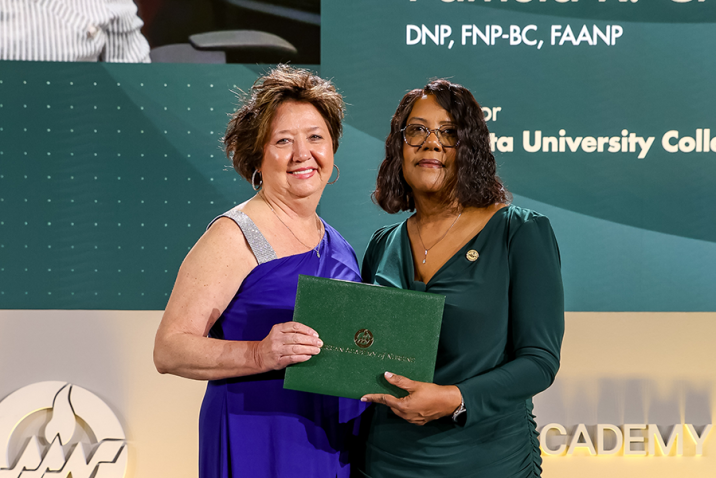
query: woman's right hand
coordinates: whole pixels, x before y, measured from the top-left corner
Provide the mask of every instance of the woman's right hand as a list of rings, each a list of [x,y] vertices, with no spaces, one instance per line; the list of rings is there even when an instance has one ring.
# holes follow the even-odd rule
[[[303,324],[296,322],[287,322],[274,325],[268,335],[262,340],[256,343],[255,354],[255,360],[260,370],[278,370],[283,369],[292,364],[306,361],[319,353],[323,344],[314,330]]]

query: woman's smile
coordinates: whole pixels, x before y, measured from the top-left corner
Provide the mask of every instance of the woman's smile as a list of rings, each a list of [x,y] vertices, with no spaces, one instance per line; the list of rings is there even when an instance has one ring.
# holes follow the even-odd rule
[[[302,179],[306,179],[311,178],[314,174],[316,170],[315,168],[302,168],[302,169],[291,171],[289,171],[289,174],[295,177]]]
[[[443,168],[444,164],[440,161],[436,159],[423,159],[418,162],[416,166],[420,167],[431,168]]]

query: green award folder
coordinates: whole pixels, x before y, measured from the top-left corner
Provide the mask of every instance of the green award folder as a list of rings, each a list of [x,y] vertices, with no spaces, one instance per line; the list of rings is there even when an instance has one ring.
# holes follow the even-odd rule
[[[320,353],[305,362],[287,367],[283,388],[358,399],[367,393],[387,393],[401,397],[408,393],[386,382],[383,375],[386,370],[419,381],[432,383],[445,298],[435,294],[301,275],[299,279],[293,319],[316,330],[324,344]]]

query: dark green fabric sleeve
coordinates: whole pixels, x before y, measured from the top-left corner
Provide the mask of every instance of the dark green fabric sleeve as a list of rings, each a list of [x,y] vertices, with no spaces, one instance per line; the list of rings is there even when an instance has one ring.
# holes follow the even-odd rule
[[[374,283],[375,272],[374,268],[377,262],[375,257],[376,253],[376,249],[380,240],[385,238],[386,233],[395,229],[400,225],[396,224],[394,225],[381,227],[373,233],[365,252],[361,269],[362,282],[370,284]]]
[[[463,396],[467,410],[466,427],[514,407],[547,388],[553,381],[559,367],[560,351],[564,328],[564,304],[558,245],[548,219],[544,216],[534,215],[508,234],[507,242],[510,279],[509,294],[509,335],[507,347],[511,352],[510,360],[503,365],[457,384]]]

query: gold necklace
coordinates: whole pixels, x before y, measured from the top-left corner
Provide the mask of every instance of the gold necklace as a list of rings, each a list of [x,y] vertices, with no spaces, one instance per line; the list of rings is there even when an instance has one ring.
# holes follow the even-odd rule
[[[444,239],[456,223],[462,214],[461,210],[458,215],[455,219],[451,225],[447,230],[433,245],[428,248],[426,248],[422,240],[420,229],[420,223],[416,219],[416,225],[420,242],[422,247],[424,250],[424,258],[422,262],[424,264],[426,263],[427,257],[429,250],[436,246],[438,243]]]
[[[314,250],[318,258],[320,258],[320,254],[318,249],[320,245],[320,238],[318,244],[314,247],[309,246],[299,239],[291,229],[278,215],[274,209],[270,204],[263,194],[263,191],[260,192],[262,198],[267,205],[277,218],[289,231],[297,241],[310,250]],[[317,229],[319,237],[321,237],[321,228],[317,224]],[[315,218],[318,218],[317,213]]]

